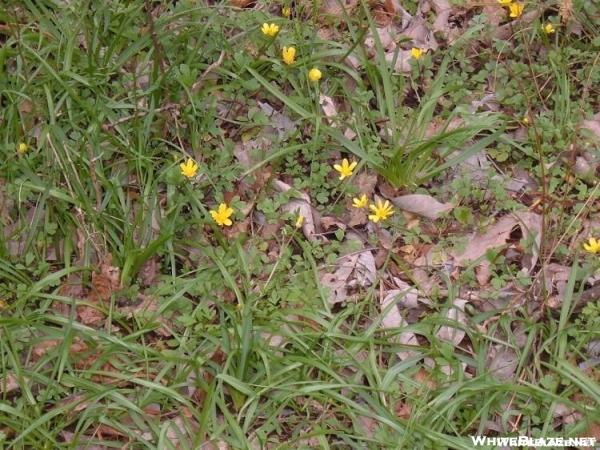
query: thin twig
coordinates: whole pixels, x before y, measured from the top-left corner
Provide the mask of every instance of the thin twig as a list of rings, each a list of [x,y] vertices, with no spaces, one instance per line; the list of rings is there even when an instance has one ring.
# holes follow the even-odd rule
[[[152,10],[150,0],[145,0],[145,7],[151,38],[155,52],[156,59],[155,59],[158,64],[162,74],[164,75],[165,71],[166,63],[163,57],[164,52],[156,34],[154,24],[154,19],[152,16]]]

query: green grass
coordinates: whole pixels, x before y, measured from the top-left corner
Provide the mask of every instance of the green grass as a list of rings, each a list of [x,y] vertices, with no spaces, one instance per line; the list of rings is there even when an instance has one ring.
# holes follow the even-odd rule
[[[23,0],[0,10],[0,325],[0,448],[128,448],[132,449],[267,448],[471,449],[470,435],[586,436],[600,420],[598,370],[579,368],[589,343],[600,338],[600,310],[593,301],[581,311],[579,300],[588,278],[598,271],[598,259],[574,253],[584,219],[598,215],[596,182],[573,175],[565,151],[571,144],[598,153],[596,143],[582,134],[577,124],[598,111],[597,7],[575,1],[574,17],[582,24],[582,38],[562,32],[542,37],[536,20],[505,41],[493,40],[476,8],[467,31],[452,44],[430,53],[406,75],[391,71],[379,38],[370,50],[363,40],[377,26],[365,1],[333,31],[332,39],[320,38],[318,13],[287,21],[273,2],[257,2],[264,7],[240,10],[224,2],[79,1]],[[535,272],[520,286],[525,301],[506,310],[485,310],[474,300],[467,305],[465,324],[446,319],[452,301],[468,290],[479,293],[472,266],[450,277],[444,267],[427,268],[440,284],[407,328],[383,330],[379,295],[392,286],[392,275],[415,281],[414,267],[402,259],[399,245],[436,245],[446,252],[471,230],[485,227],[491,218],[523,207],[521,198],[509,200],[503,185],[489,175],[487,189],[457,178],[462,161],[485,149],[501,173],[521,168],[538,181],[545,231]],[[447,215],[432,228],[420,223],[415,229],[399,211],[385,226],[396,242],[377,271],[375,284],[351,290],[353,297],[342,305],[331,305],[321,274],[334,271],[339,256],[356,251],[338,230],[309,241],[294,225],[295,217],[281,209],[296,194],[275,192],[268,182],[277,178],[308,194],[320,215],[342,218],[357,187],[332,175],[331,165],[344,157],[360,161],[357,171],[370,170],[402,193],[426,193],[460,204],[470,220]],[[572,267],[561,305],[530,310],[529,305],[546,305],[550,294],[533,282],[549,262]],[[95,302],[91,288],[101,260],[110,253],[123,285],[104,303]],[[520,270],[503,255],[487,254],[498,284],[482,289],[492,299]],[[513,352],[515,373],[505,381],[489,371],[492,347]],[[247,220],[247,228],[235,232],[217,227],[208,212],[223,201],[233,206],[235,226]],[[472,102],[487,94],[493,77],[499,111],[469,111]],[[408,330],[420,338],[416,355],[403,361],[396,354],[406,348],[396,338]],[[436,335],[444,324],[464,329],[467,338],[457,348]],[[76,311],[85,304],[99,309],[106,318],[99,324],[84,324]],[[191,182],[179,174],[179,163],[190,157],[199,162],[199,176]],[[279,46],[293,44],[298,48],[297,62],[289,68],[281,62]],[[263,38],[258,28],[266,20],[282,26],[275,40]],[[327,118],[319,105],[319,93],[336,101],[338,114]],[[386,238],[369,229],[364,247],[384,250]],[[246,165],[237,159],[236,145],[257,141]],[[259,102],[266,102],[293,125],[274,123]],[[315,65],[325,74],[319,85],[310,84],[306,72]],[[532,118],[523,139],[513,134],[524,115]],[[566,406],[578,419],[565,424],[554,412]],[[554,21],[559,21],[553,2],[536,6]],[[359,68],[345,62],[350,53],[359,60]],[[22,155],[15,150],[22,141],[30,148]],[[455,118],[463,121],[459,129],[448,128]],[[153,305],[145,311],[139,305],[145,298]],[[343,134],[348,127],[357,135],[353,140]],[[523,236],[522,248],[535,246]]]

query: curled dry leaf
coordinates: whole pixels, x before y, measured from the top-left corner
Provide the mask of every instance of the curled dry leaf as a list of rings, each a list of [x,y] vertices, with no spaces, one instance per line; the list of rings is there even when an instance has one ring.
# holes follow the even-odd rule
[[[416,290],[410,288],[407,290],[392,290],[387,292],[385,296],[381,301],[381,311],[383,315],[382,326],[386,329],[399,329],[406,328],[408,324],[401,315],[398,306],[404,303],[416,303],[418,296]],[[418,346],[419,344],[416,335],[412,331],[403,330],[399,335],[393,337],[394,341],[404,345]],[[418,355],[420,353],[415,350],[406,350],[397,352],[397,356],[402,360]]]
[[[465,331],[462,329],[454,326],[444,325],[439,330],[436,336],[440,339],[450,343],[454,346],[458,346],[465,336]],[[469,302],[459,298],[455,298],[451,307],[447,310],[447,319],[450,321],[455,321],[462,325],[466,325],[466,316],[464,310],[465,305]]]
[[[434,220],[440,217],[444,213],[450,211],[454,206],[450,203],[441,203],[429,195],[419,194],[411,194],[393,198],[392,202],[399,208],[424,217]]]

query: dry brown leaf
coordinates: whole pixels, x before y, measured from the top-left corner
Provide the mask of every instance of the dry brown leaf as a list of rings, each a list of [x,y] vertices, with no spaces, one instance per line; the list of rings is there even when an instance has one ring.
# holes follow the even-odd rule
[[[480,286],[485,286],[488,284],[491,277],[491,263],[487,260],[483,260],[481,264],[478,265],[475,269],[475,275],[478,282]]]
[[[382,324],[384,329],[399,329],[406,328],[408,324],[401,315],[398,306],[403,303],[416,303],[418,295],[415,289],[407,290],[392,290],[387,292],[384,298],[382,298],[380,308],[383,315]],[[415,346],[419,345],[416,335],[412,331],[404,330],[400,334],[393,337],[394,341],[404,345],[408,345]],[[401,360],[404,360],[419,354],[417,350],[403,350],[396,353]]]
[[[329,300],[331,304],[335,304],[345,301],[348,296],[348,290],[358,287],[364,287],[373,285],[376,281],[377,268],[376,268],[375,259],[371,250],[362,250],[364,251],[355,252],[340,256],[337,261],[338,267],[334,273],[326,273],[321,276],[321,283],[326,287],[330,289]],[[359,235],[350,231],[346,236],[346,241],[351,240],[356,240],[363,243]]]
[[[491,375],[501,381],[508,381],[512,379],[518,365],[518,356],[511,348],[500,345],[491,346],[488,356],[488,366]]]
[[[105,320],[105,314],[101,311],[95,305],[89,304],[79,304],[77,307],[77,312],[78,320],[82,323],[86,325],[90,325],[99,324]]]
[[[411,50],[405,50],[401,49],[397,51],[393,51],[385,53],[385,57],[386,61],[393,65],[395,72],[400,73],[410,73],[412,69],[410,64],[411,54]]]
[[[378,0],[371,0],[372,11],[371,12],[373,17],[375,21],[379,27],[383,27],[389,25],[392,21],[396,13],[394,4],[392,0],[385,0],[383,3]]]
[[[332,98],[321,93],[319,97],[319,102],[321,106],[326,117],[329,118],[333,117],[337,115],[337,109],[335,104]]]
[[[92,289],[90,293],[90,297],[93,301],[100,300],[105,302],[109,301],[112,294],[120,288],[120,269],[112,265],[112,254],[107,254],[100,265],[99,272],[92,272]]]
[[[244,8],[252,6],[257,1],[253,0],[230,0],[230,4],[235,7]]]
[[[159,267],[158,257],[154,256],[145,261],[143,265],[141,266],[138,277],[141,283],[141,287],[147,287],[153,285],[158,275],[160,266]]]
[[[454,346],[458,346],[465,336],[465,331],[460,328],[447,325],[443,325],[437,333],[437,337],[440,339],[450,343]],[[457,322],[463,325],[466,325],[466,316],[464,310],[465,305],[469,302],[459,298],[454,299],[452,307],[448,309],[447,316],[448,320]]]
[[[450,211],[454,206],[450,203],[441,203],[429,195],[419,194],[410,194],[393,198],[392,202],[399,208],[424,217],[434,220],[440,217],[444,213]]]
[[[320,13],[342,19],[347,15],[351,16],[359,2],[359,0],[324,0],[320,9]]]
[[[505,245],[513,229],[518,226],[523,230],[523,237],[533,232],[538,238],[541,232],[541,217],[537,214],[526,211],[521,211],[501,218],[484,233],[477,233],[471,236],[464,251],[460,253],[455,251],[452,255],[457,263],[463,266],[469,262],[476,260],[484,256],[487,250],[497,248]]]
[[[395,410],[396,416],[402,419],[407,420],[411,418],[412,413],[412,409],[409,403],[401,401],[396,402]]]
[[[590,131],[594,134],[597,139],[600,139],[600,113],[595,114],[593,118],[588,120],[584,120],[582,124],[582,128],[584,128]]]
[[[19,388],[18,378],[15,374],[11,373],[5,373],[4,377],[0,378],[0,393],[8,393]]]
[[[302,230],[307,239],[312,241],[316,240],[315,231],[316,233],[315,224],[315,220],[313,214],[313,210],[311,205],[310,198],[306,193],[300,191],[296,191],[301,198],[299,199],[292,199],[286,204],[282,206],[283,210],[289,213],[300,215],[304,217],[302,224]],[[286,192],[293,188],[286,183],[280,180],[273,180],[273,186],[280,192]]]
[[[432,7],[437,15],[433,25],[433,32],[441,31],[446,33],[450,31],[448,23],[451,11],[451,7],[448,0],[429,0]]]

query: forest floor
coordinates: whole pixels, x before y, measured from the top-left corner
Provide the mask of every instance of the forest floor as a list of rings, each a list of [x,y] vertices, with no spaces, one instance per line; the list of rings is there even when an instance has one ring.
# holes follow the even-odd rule
[[[600,240],[600,8],[595,1],[349,0],[296,1],[4,0],[0,16],[0,449],[472,449],[473,437],[600,438]],[[582,440],[569,448],[593,448]]]

